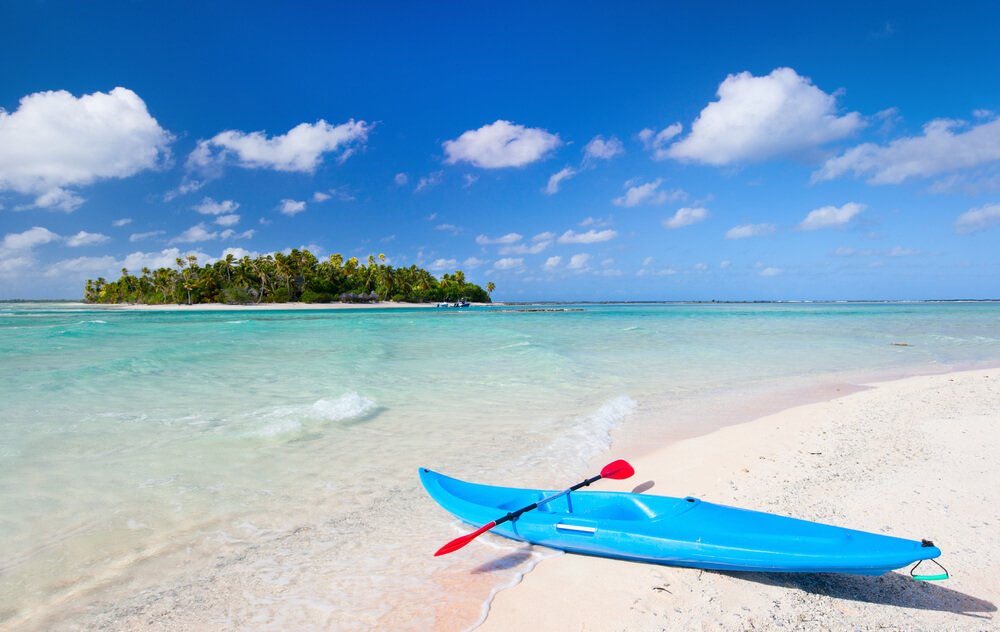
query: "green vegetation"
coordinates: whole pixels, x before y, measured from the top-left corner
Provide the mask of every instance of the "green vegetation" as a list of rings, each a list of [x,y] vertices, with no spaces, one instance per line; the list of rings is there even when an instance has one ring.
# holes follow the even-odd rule
[[[390,301],[421,302],[465,299],[475,302],[491,302],[489,294],[478,285],[466,282],[464,273],[460,270],[437,279],[427,271],[416,266],[397,268],[384,264],[385,255],[369,256],[366,265],[351,257],[345,261],[342,255],[336,253],[321,263],[309,250],[292,250],[287,255],[280,252],[255,258],[245,257],[237,259],[231,254],[211,265],[199,266],[196,256],[176,259],[177,268],[142,269],[142,276],[136,277],[123,268],[121,278],[110,282],[102,278],[85,282],[84,301],[91,303],[192,304],[207,303],[245,304],[293,302],[298,301],[310,303]],[[491,282],[487,284],[491,292],[494,286]]]

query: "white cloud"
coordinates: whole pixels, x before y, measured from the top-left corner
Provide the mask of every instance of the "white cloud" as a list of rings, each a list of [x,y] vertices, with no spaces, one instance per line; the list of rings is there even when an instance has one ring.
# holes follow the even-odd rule
[[[103,179],[126,178],[142,171],[157,168],[170,156],[168,146],[174,139],[149,113],[143,100],[131,90],[118,87],[107,93],[97,92],[77,98],[65,91],[38,92],[21,98],[18,109],[11,113],[0,109],[0,189],[36,196],[32,206],[54,208],[69,212],[81,205],[85,200],[66,188],[84,186]]]
[[[550,241],[555,238],[555,234],[548,231],[546,231],[535,235],[532,239],[533,242],[546,241]]]
[[[562,169],[551,176],[548,181],[546,186],[543,191],[548,195],[552,195],[558,192],[561,184],[565,180],[567,180],[577,175],[577,170],[567,166]]]
[[[66,238],[66,244],[71,247],[78,247],[100,244],[109,240],[108,236],[98,233],[92,233],[82,230],[74,235]]]
[[[538,254],[542,252],[552,245],[552,239],[546,240],[533,240],[532,245],[522,244],[507,245],[499,248],[498,253],[501,255],[517,255]]]
[[[522,268],[524,262],[523,258],[501,258],[495,262],[493,268],[497,270],[514,270]]]
[[[443,171],[437,171],[420,178],[414,190],[416,192],[420,192],[428,188],[434,187],[441,183],[444,173]]]
[[[601,135],[597,135],[587,143],[584,149],[584,157],[583,161],[585,165],[591,164],[597,160],[609,160],[624,153],[624,147],[621,140],[613,136],[606,140]]]
[[[10,252],[30,250],[39,245],[43,245],[60,239],[59,235],[43,227],[37,226],[20,233],[7,233],[0,244],[0,256],[8,256]]]
[[[751,224],[739,225],[732,228],[725,234],[725,239],[739,239],[767,235],[776,232],[776,227],[772,224],[762,223],[760,224]]]
[[[730,260],[724,260],[719,263],[719,268],[724,270],[730,268],[732,264]]]
[[[972,209],[963,213],[955,220],[954,227],[956,231],[961,234],[966,234],[976,232],[993,226],[1000,225],[1000,204],[995,203]]]
[[[406,186],[409,180],[409,176],[406,173],[400,172],[394,175],[394,183],[398,186]]]
[[[450,259],[440,258],[435,260],[428,265],[428,269],[434,271],[453,270],[457,268],[457,260],[453,258]]]
[[[515,243],[523,239],[522,235],[514,232],[495,238],[491,238],[483,234],[478,235],[475,239],[475,242],[480,245],[503,244],[507,245]]]
[[[658,132],[650,128],[645,128],[638,133],[638,137],[646,150],[651,152],[653,160],[663,160],[669,157],[667,144],[682,132],[683,128],[682,124],[678,122],[670,125]]]
[[[461,232],[461,228],[455,225],[447,223],[443,223],[438,225],[433,228],[437,231],[447,232],[454,236],[456,236]]]
[[[585,244],[596,243],[611,240],[617,236],[617,231],[610,229],[601,231],[591,230],[584,233],[577,233],[572,230],[565,231],[558,239],[558,243],[563,244]]]
[[[115,227],[122,227],[132,223],[133,220],[130,218],[122,218],[113,221],[112,224]]]
[[[240,220],[241,216],[238,214],[230,214],[226,215],[221,215],[216,218],[215,224],[222,226],[231,226],[237,224]]]
[[[329,200],[332,196],[326,192],[316,191],[312,197],[314,202],[320,203]]]
[[[280,213],[290,216],[293,216],[305,210],[306,208],[306,202],[302,201],[298,201],[291,199],[281,199],[278,209]]]
[[[467,189],[477,182],[479,178],[479,176],[475,174],[467,174],[469,173],[463,175],[464,182],[462,186],[463,189]]]
[[[763,277],[773,277],[781,274],[784,271],[780,268],[774,267],[766,267],[760,271],[759,275]]]
[[[1000,160],[1000,119],[967,128],[963,121],[938,119],[924,125],[922,136],[899,138],[885,145],[866,143],[859,145],[828,161],[812,175],[813,182],[833,179],[848,173],[858,176],[869,175],[867,182],[874,184],[897,184],[913,177],[929,177],[944,173],[973,168]]]
[[[154,237],[164,235],[166,231],[160,230],[145,232],[131,234],[129,237],[129,241],[133,243]]]
[[[663,225],[669,229],[675,229],[687,226],[703,221],[709,217],[709,211],[701,207],[695,207],[693,208],[685,207],[679,209],[674,215],[663,221]]]
[[[178,236],[171,239],[169,243],[195,243],[219,239],[219,233],[209,231],[203,222],[191,227]]]
[[[480,267],[486,263],[485,261],[476,257],[469,257],[462,262],[462,267],[469,269],[475,269]]]
[[[719,99],[706,105],[692,125],[691,131],[686,137],[672,144],[666,151],[666,156],[680,160],[687,160],[719,166],[799,153],[831,141],[846,137],[861,128],[865,122],[857,111],[838,117],[835,95],[827,94],[790,68],[777,68],[767,76],[756,77],[747,72],[728,76],[720,85],[717,92]]]
[[[183,251],[177,248],[170,248],[157,252],[134,252],[121,259],[106,255],[97,257],[80,257],[57,262],[48,267],[44,273],[46,277],[63,278],[77,278],[81,279],[98,276],[113,278],[117,277],[123,267],[131,271],[138,271],[145,267],[154,270],[160,268],[175,268],[176,259],[190,254],[196,256],[203,265],[215,260],[208,254],[198,251]]]
[[[560,264],[562,260],[562,256],[552,256],[548,257],[544,265],[544,269],[547,271],[552,271],[556,269]]]
[[[204,197],[202,202],[192,207],[198,213],[206,215],[215,215],[230,214],[239,208],[239,204],[232,200],[225,200],[218,202],[210,197]]]
[[[588,269],[588,263],[592,255],[581,253],[572,256],[566,266],[568,270],[581,271]]]
[[[636,179],[627,181],[624,186],[627,190],[624,195],[612,200],[615,205],[628,208],[643,204],[652,205],[660,205],[668,202],[686,197],[686,192],[679,190],[661,191],[659,188],[663,181],[661,177],[654,181],[643,184],[638,184]]]
[[[217,177],[221,166],[231,164],[250,169],[269,169],[277,171],[311,173],[318,167],[326,154],[337,154],[340,162],[344,161],[366,142],[372,126],[363,121],[351,119],[344,123],[334,126],[321,119],[313,124],[301,123],[284,134],[268,138],[263,130],[247,133],[237,130],[224,131],[210,139],[199,141],[197,147],[189,156],[187,163],[190,169],[204,173],[210,177]]]
[[[561,144],[559,137],[539,128],[528,128],[502,119],[477,129],[466,131],[456,139],[443,142],[443,147],[447,156],[445,163],[467,162],[481,168],[489,169],[524,166],[542,159],[551,151]]]
[[[799,224],[799,228],[803,230],[812,230],[842,226],[848,223],[854,217],[867,207],[863,204],[849,202],[840,207],[830,206],[822,207],[811,211],[803,221]]]

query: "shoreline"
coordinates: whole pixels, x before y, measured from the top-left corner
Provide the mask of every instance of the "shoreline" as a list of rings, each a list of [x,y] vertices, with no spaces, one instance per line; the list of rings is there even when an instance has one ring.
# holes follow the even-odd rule
[[[137,304],[93,304],[87,303],[69,304],[89,309],[112,311],[145,311],[178,312],[215,311],[221,312],[232,311],[329,311],[352,310],[397,309],[424,309],[437,307],[435,303],[386,302],[368,303],[303,303],[299,302],[234,305],[218,303],[209,303],[188,305],[184,304],[161,304],[157,305]],[[503,303],[471,303],[472,307],[504,305]]]
[[[632,459],[638,475],[631,480],[602,482],[602,490],[630,491],[641,485],[653,494],[698,496],[715,502],[903,537],[933,539],[944,551],[940,560],[952,573],[952,580],[937,584],[912,582],[904,568],[882,577],[743,573],[720,573],[567,554],[545,559],[525,574],[518,585],[495,593],[486,617],[472,628],[489,631],[533,625],[552,630],[607,629],[759,629],[777,625],[792,629],[827,629],[831,626],[861,629],[981,629],[994,619],[1000,595],[992,578],[1000,575],[1000,557],[990,549],[1000,535],[994,507],[1000,504],[1000,485],[994,455],[1000,448],[1000,367],[907,377],[858,385],[859,390],[791,408],[644,451]],[[893,445],[893,450],[871,449],[880,444]]]

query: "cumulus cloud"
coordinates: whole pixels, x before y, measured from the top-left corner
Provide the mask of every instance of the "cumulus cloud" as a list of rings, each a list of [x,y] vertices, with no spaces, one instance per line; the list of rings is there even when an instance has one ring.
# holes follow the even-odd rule
[[[562,256],[552,256],[547,258],[545,263],[543,267],[547,271],[552,271],[556,269],[560,264],[562,260]]]
[[[498,251],[500,255],[516,255],[539,254],[548,248],[553,243],[551,239],[538,240],[536,236],[531,245],[525,244],[516,244],[503,246]]]
[[[122,227],[132,223],[133,220],[130,218],[122,218],[113,221],[112,224],[115,227]]]
[[[225,229],[220,232],[210,231],[203,222],[191,227],[176,237],[172,238],[169,242],[170,244],[181,243],[196,243],[214,240],[243,239],[247,239],[252,238],[255,233],[252,229],[238,233],[234,230],[229,228]]]
[[[232,200],[225,200],[218,202],[209,197],[204,197],[202,202],[192,207],[198,213],[206,215],[216,215],[231,214],[241,206]]]
[[[304,211],[306,208],[306,202],[302,201],[298,201],[291,199],[282,199],[279,204],[278,209],[280,213],[290,216],[293,216]]]
[[[434,227],[434,230],[443,232],[447,232],[454,236],[456,236],[461,232],[461,228],[456,225],[448,223],[444,223],[438,225]]]
[[[766,267],[759,271],[759,275],[763,277],[773,277],[781,274],[784,271],[780,268],[774,267]]]
[[[224,131],[209,139],[200,141],[188,159],[188,166],[193,170],[211,173],[223,165],[233,164],[247,169],[269,169],[277,171],[313,173],[327,154],[334,154],[342,163],[366,142],[372,126],[364,121],[349,120],[339,125],[332,125],[320,118],[316,123],[301,123],[282,135],[268,137],[263,130],[247,133],[237,130]]]
[[[523,268],[524,258],[501,258],[495,262],[493,268],[497,270],[515,270]]]
[[[463,267],[469,269],[475,269],[480,267],[486,263],[485,261],[476,257],[467,257],[462,263]]]
[[[78,247],[100,244],[109,240],[108,236],[98,233],[92,233],[82,230],[76,234],[66,238],[66,244],[71,247]]]
[[[647,151],[650,151],[654,160],[663,160],[669,157],[668,152],[668,143],[682,132],[683,128],[682,124],[678,122],[668,126],[662,130],[658,132],[650,128],[646,128],[640,131],[637,136]]]
[[[43,227],[36,226],[20,233],[8,233],[0,243],[0,278],[14,276],[25,270],[32,268],[35,264],[35,259],[33,249],[38,246],[44,245],[62,239],[59,235]]]
[[[222,226],[231,226],[237,224],[241,218],[239,214],[230,214],[226,215],[221,215],[215,218],[215,224]]]
[[[803,230],[814,230],[842,226],[846,224],[859,213],[867,207],[863,204],[849,202],[839,207],[833,206],[827,206],[816,209],[810,212],[803,221],[799,224],[799,228]]]
[[[617,231],[610,229],[601,231],[591,230],[581,233],[577,233],[572,230],[565,231],[558,239],[558,243],[563,244],[586,244],[602,242],[610,240],[617,236]]]
[[[972,209],[963,213],[955,220],[954,227],[956,231],[961,234],[966,234],[976,232],[993,226],[1000,225],[1000,204],[995,203]]]
[[[428,269],[434,271],[453,270],[457,268],[457,260],[453,258],[448,259],[440,258],[435,260],[428,265]]]
[[[747,224],[735,226],[726,232],[725,239],[740,239],[766,235],[774,233],[777,228],[772,224],[762,223],[760,224]]]
[[[583,271],[588,269],[588,263],[592,255],[582,253],[571,256],[566,268],[573,271]]]
[[[660,190],[663,179],[659,178],[654,181],[640,185],[636,179],[629,180],[624,185],[627,190],[623,195],[612,200],[614,205],[628,208],[640,205],[661,205],[673,200],[681,199],[687,195],[683,190]]]
[[[709,211],[701,207],[695,207],[693,208],[685,207],[680,209],[672,216],[664,220],[663,225],[669,229],[676,229],[694,224],[703,221],[709,217]]]
[[[174,268],[176,259],[191,255],[196,256],[200,262],[208,264],[215,260],[208,254],[198,251],[183,251],[177,248],[171,248],[156,252],[133,252],[120,259],[108,255],[95,257],[80,257],[59,261],[48,267],[44,273],[46,277],[63,278],[92,278],[96,276],[117,277],[122,267],[134,271],[147,267],[153,270],[161,268]]]
[[[523,239],[523,235],[515,232],[512,232],[496,238],[491,238],[483,234],[478,235],[475,239],[475,242],[480,245],[504,244],[506,245],[515,243]]]
[[[857,111],[838,116],[835,95],[824,92],[790,68],[777,68],[767,76],[756,77],[747,72],[727,76],[717,90],[718,100],[708,104],[693,123],[689,135],[669,146],[664,156],[683,161],[693,161],[717,166],[757,161],[779,156],[795,154],[853,134],[865,124]]]
[[[587,143],[584,149],[584,155],[583,162],[586,166],[600,160],[609,160],[624,153],[624,146],[621,140],[613,136],[606,140],[602,135],[597,135]]]
[[[169,157],[169,145],[174,139],[149,113],[143,100],[133,91],[118,86],[107,93],[97,92],[76,98],[67,91],[39,92],[23,97],[16,111],[9,113],[0,108],[0,189],[36,197],[31,206],[73,211],[84,202],[83,198],[67,189],[89,185],[100,180],[129,177],[142,171],[160,167]]]
[[[318,191],[313,193],[313,201],[319,203],[324,202],[331,199],[331,195],[325,192]]]
[[[490,169],[524,166],[545,158],[549,152],[561,145],[560,137],[540,128],[528,128],[502,119],[477,129],[466,131],[456,139],[443,142],[447,164],[455,164],[459,162],[467,162],[481,168]]]
[[[925,124],[922,136],[898,138],[885,145],[866,143],[857,146],[825,162],[811,177],[814,182],[834,179],[848,173],[858,176],[869,176],[867,182],[874,184],[897,184],[914,177],[927,177],[977,167],[1000,160],[1000,119],[969,127],[964,121],[938,119]]]
[[[564,180],[567,180],[577,175],[577,170],[567,166],[562,169],[551,176],[548,181],[546,186],[543,191],[548,195],[552,195],[558,192],[561,184]]]
[[[405,186],[409,181],[409,177],[405,172],[400,172],[394,175],[394,183],[398,186]]]

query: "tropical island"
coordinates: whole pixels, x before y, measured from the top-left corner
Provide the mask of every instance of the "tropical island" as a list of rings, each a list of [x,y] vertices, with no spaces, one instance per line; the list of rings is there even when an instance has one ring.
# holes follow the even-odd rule
[[[420,303],[463,299],[474,302],[488,303],[495,286],[491,281],[483,288],[467,281],[461,270],[437,278],[426,270],[415,265],[396,268],[385,263],[385,254],[369,255],[366,264],[353,257],[346,259],[338,252],[322,262],[308,250],[292,249],[289,253],[277,252],[252,258],[245,256],[238,259],[231,253],[213,263],[200,266],[195,255],[175,259],[177,268],[142,269],[141,276],[134,276],[124,267],[118,280],[108,281],[102,277],[87,280],[84,289],[84,302],[105,304],[128,303],[156,305],[221,303],[230,305],[293,302],[314,303],[391,301]]]

